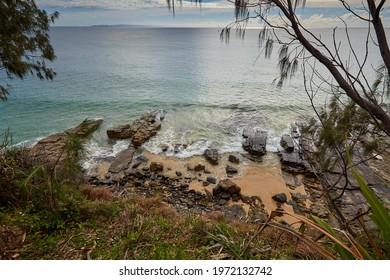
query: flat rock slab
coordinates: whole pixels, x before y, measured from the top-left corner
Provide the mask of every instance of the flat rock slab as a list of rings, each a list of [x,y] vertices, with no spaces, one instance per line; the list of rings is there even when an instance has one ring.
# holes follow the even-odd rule
[[[51,164],[55,164],[62,163],[65,158],[66,158],[67,154],[66,148],[68,140],[72,137],[76,137],[78,139],[84,140],[90,135],[100,126],[103,121],[101,118],[96,120],[86,120],[81,123],[77,126],[68,130],[51,135],[41,140],[37,143],[30,149],[30,153],[34,159],[46,163]]]
[[[120,152],[115,156],[115,159],[111,164],[108,171],[111,173],[120,173],[120,172],[125,170],[125,169],[129,168],[130,163],[132,162],[133,156],[135,152],[135,148],[134,147],[130,145],[127,149]]]

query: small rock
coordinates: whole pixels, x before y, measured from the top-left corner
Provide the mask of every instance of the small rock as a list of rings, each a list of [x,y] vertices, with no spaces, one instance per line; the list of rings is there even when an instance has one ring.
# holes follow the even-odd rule
[[[204,171],[205,170],[205,166],[199,163],[194,167],[194,171],[197,172]]]
[[[141,163],[145,163],[148,162],[149,159],[146,157],[141,155],[141,156],[136,157],[136,159],[135,160]]]
[[[182,176],[182,172],[178,171],[175,172],[178,177],[181,177]]]
[[[206,181],[212,184],[216,184],[217,183],[217,179],[213,177],[209,177],[211,176],[207,177]]]
[[[204,187],[206,187],[210,185],[210,182],[206,181],[203,181],[202,183]]]
[[[169,149],[169,145],[165,144],[162,144],[161,147],[162,152],[167,152]]]
[[[226,173],[231,175],[232,174],[237,174],[238,172],[237,168],[233,167],[229,165],[227,165],[226,168]]]
[[[276,195],[272,196],[272,199],[276,201],[276,202],[283,203],[287,202],[287,197],[285,193],[277,193],[279,194],[274,194]]]
[[[185,189],[189,188],[189,184],[185,183],[183,184],[182,184],[179,186],[183,189]]]
[[[230,162],[235,164],[239,164],[240,162],[239,158],[233,155],[229,155],[228,160]]]
[[[153,172],[162,172],[164,170],[164,166],[163,163],[159,162],[151,162],[150,167],[150,171]]]
[[[139,167],[141,163],[142,162],[135,162],[132,166],[133,169],[135,169]]]

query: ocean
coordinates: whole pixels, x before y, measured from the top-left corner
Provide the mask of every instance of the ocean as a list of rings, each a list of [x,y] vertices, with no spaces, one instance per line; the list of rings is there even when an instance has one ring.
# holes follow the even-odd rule
[[[278,46],[274,46],[273,56],[265,60],[263,51],[258,45],[258,30],[248,30],[244,39],[236,38],[233,31],[228,45],[220,40],[220,30],[208,28],[145,28],[123,27],[55,27],[50,31],[57,58],[50,66],[58,73],[53,81],[41,81],[29,76],[22,81],[15,79],[9,82],[12,86],[9,101],[0,103],[0,132],[9,128],[13,136],[13,143],[29,145],[48,135],[74,126],[87,118],[104,118],[104,124],[87,146],[92,156],[111,156],[127,146],[127,140],[111,143],[106,136],[106,129],[115,125],[130,123],[147,112],[158,109],[166,110],[167,114],[160,132],[143,146],[148,152],[157,153],[161,151],[161,143],[172,147],[177,144],[185,144],[188,148],[175,155],[172,148],[166,154],[184,158],[201,154],[209,147],[216,148],[221,152],[243,152],[241,144],[243,127],[248,126],[268,131],[268,151],[278,150],[280,136],[289,131],[291,124],[314,115],[303,85],[303,76],[301,70],[280,89],[273,82],[278,76]],[[352,29],[351,35],[353,42],[361,42],[361,29]],[[373,65],[380,61],[378,53],[374,52],[369,54]],[[331,38],[331,30],[314,30],[322,34],[323,38]],[[315,101],[322,105],[328,96],[320,96]]]

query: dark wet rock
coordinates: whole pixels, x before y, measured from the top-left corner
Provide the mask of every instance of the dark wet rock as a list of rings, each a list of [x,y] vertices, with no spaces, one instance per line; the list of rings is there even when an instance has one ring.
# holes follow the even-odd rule
[[[244,150],[245,150],[250,154],[258,156],[262,156],[266,154],[267,133],[263,131],[253,131],[253,128],[252,131],[244,130],[243,135],[244,139],[243,146]]]
[[[141,155],[141,156],[136,157],[135,160],[138,162],[142,163],[146,163],[150,160],[146,157]]]
[[[182,184],[179,186],[183,189],[185,189],[189,188],[189,184],[185,183],[183,184]]]
[[[242,190],[241,189],[239,186],[229,179],[224,179],[219,182],[218,185],[223,191],[228,192],[231,194],[238,193]]]
[[[293,138],[289,135],[286,134],[281,137],[280,144],[285,151],[288,152],[293,152],[294,150],[294,143]]]
[[[285,193],[279,193],[274,195],[273,194],[272,199],[276,201],[276,202],[283,203],[287,202],[287,197]]]
[[[216,184],[217,183],[217,179],[213,177],[210,176],[206,178],[207,182],[211,183],[212,184]]]
[[[161,146],[160,144],[162,152],[167,152],[169,150],[170,146],[166,144],[162,144]]]
[[[223,191],[223,189],[218,185],[214,187],[213,187],[212,191],[212,195],[215,196],[219,196]]]
[[[283,210],[282,205],[282,203],[278,202],[276,204],[276,210],[281,211]]]
[[[233,155],[229,155],[228,160],[230,162],[235,164],[239,164],[240,162],[239,158]]]
[[[151,162],[150,165],[150,171],[153,172],[162,172],[164,170],[164,166],[163,163],[159,162]]]
[[[67,156],[67,149],[66,149],[68,140],[74,138],[82,140],[86,140],[95,130],[99,128],[99,127],[104,120],[99,119],[95,120],[85,120],[75,127],[62,132],[57,133],[49,136],[39,141],[33,147],[29,149],[32,158],[45,164],[60,164],[64,161]]]
[[[146,176],[145,172],[138,170],[134,172],[134,177],[139,178],[144,178]]]
[[[218,165],[219,160],[219,156],[218,151],[217,149],[206,149],[206,151],[204,153],[205,158],[211,163],[214,165]]]
[[[181,152],[185,150],[188,146],[187,144],[175,144],[174,147],[174,153],[176,154]]]
[[[130,145],[127,149],[120,152],[116,155],[115,159],[111,164],[109,168],[109,172],[114,173],[118,173],[128,168],[133,159],[133,156],[135,152],[135,148],[134,147]]]
[[[298,173],[307,174],[312,172],[311,167],[308,161],[302,157],[302,156],[298,151],[294,150],[295,151],[290,153],[283,151],[279,153],[280,158],[282,165],[282,170],[286,171],[293,174]]]
[[[205,170],[205,166],[199,163],[196,165],[195,164],[194,171],[197,172],[204,171]]]
[[[178,171],[176,171],[175,174],[179,177],[181,177],[183,175],[182,172]]]
[[[233,174],[237,174],[238,172],[237,168],[233,167],[229,165],[227,165],[226,168],[226,173],[231,175]]]

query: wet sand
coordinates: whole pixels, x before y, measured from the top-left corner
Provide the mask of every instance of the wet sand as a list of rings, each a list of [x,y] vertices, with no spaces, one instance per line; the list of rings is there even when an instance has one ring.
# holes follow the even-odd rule
[[[146,152],[142,154],[149,159],[149,163],[154,161],[164,163],[164,175],[176,178],[176,171],[182,172],[183,177],[190,177],[200,179],[194,180],[190,183],[190,188],[203,193],[212,193],[212,189],[215,185],[211,184],[205,187],[202,183],[210,176],[216,178],[217,181],[228,178],[237,184],[241,189],[241,194],[248,197],[255,196],[259,196],[264,204],[265,208],[269,213],[277,208],[277,202],[272,199],[272,196],[279,193],[285,193],[287,197],[287,201],[291,199],[291,193],[300,193],[304,195],[306,194],[303,184],[293,190],[287,186],[281,170],[278,156],[274,153],[270,153],[265,156],[262,163],[253,162],[241,155],[235,154],[240,160],[240,164],[235,164],[228,162],[228,154],[220,155],[219,165],[212,165],[202,156],[197,156],[186,159],[180,159],[172,157],[167,157],[161,154],[157,155]],[[228,164],[238,169],[238,173],[232,176],[228,177],[225,169]],[[208,173],[191,171],[196,164],[204,165]],[[294,212],[292,206],[285,203],[280,207],[285,211]],[[239,203],[248,212],[249,206],[242,202]],[[293,223],[294,221],[286,217],[282,218],[289,223]]]

